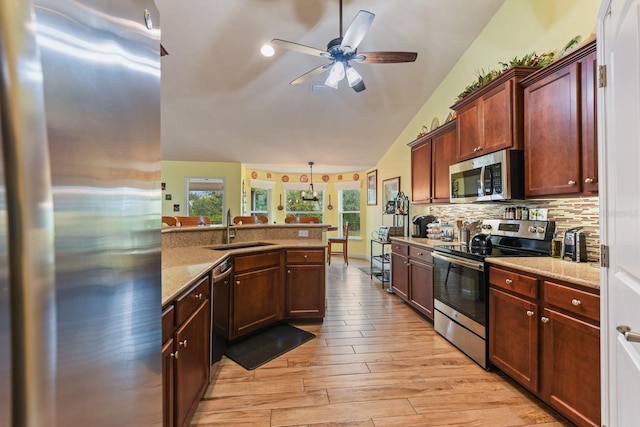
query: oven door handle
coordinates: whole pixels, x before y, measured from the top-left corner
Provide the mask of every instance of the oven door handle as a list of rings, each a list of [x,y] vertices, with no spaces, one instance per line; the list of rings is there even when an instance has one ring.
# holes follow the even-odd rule
[[[478,271],[484,271],[484,263],[471,261],[457,257],[446,256],[434,251],[432,253],[433,258],[439,259],[453,264],[457,264]]]

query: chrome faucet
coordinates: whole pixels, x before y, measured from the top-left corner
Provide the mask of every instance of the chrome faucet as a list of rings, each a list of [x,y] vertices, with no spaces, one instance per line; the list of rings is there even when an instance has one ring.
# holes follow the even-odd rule
[[[231,210],[232,209],[228,209],[227,213],[226,222],[226,244],[230,244],[231,240],[231,239],[235,238],[235,232],[233,236],[231,234],[232,217]]]

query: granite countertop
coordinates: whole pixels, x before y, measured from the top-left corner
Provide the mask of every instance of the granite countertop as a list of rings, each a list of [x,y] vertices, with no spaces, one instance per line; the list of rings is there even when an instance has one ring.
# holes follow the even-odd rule
[[[416,245],[432,249],[435,246],[451,244],[455,244],[459,242],[449,242],[443,241],[439,239],[433,239],[413,237],[403,237],[399,236],[395,237],[390,235],[390,241],[397,241],[409,244]]]
[[[320,240],[260,240],[270,245],[230,250],[221,249],[213,250],[209,246],[186,247],[162,250],[162,305],[165,305],[219,264],[233,254],[257,252],[267,250],[287,248],[323,248],[327,246]]]
[[[598,264],[594,263],[579,263],[571,262],[549,257],[487,257],[486,261],[492,264],[512,268],[562,281],[579,285],[598,290],[600,289],[600,269]],[[434,246],[452,244],[457,244],[457,241],[451,242],[445,242],[441,240],[433,239],[409,237],[391,237],[391,241],[397,241],[432,249]]]
[[[517,269],[521,271],[544,276],[598,290],[600,289],[600,269],[598,264],[594,263],[577,263],[549,257],[487,257],[486,261],[494,265]]]

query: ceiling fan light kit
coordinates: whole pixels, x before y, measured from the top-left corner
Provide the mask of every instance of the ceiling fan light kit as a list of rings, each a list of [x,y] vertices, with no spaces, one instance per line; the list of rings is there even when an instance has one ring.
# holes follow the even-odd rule
[[[332,62],[318,66],[292,81],[290,85],[296,85],[304,82],[330,69],[329,75],[325,81],[325,85],[334,89],[338,89],[338,83],[346,77],[350,87],[357,92],[361,92],[366,88],[362,77],[355,68],[350,65],[348,61],[353,61],[365,63],[389,63],[412,62],[416,60],[418,54],[414,52],[378,52],[358,53],[357,48],[367,33],[375,17],[373,13],[364,10],[360,10],[342,37],[342,0],[340,0],[340,37],[332,40],[328,43],[326,51],[292,42],[279,39],[272,39],[273,45],[313,56],[318,56],[329,60]]]

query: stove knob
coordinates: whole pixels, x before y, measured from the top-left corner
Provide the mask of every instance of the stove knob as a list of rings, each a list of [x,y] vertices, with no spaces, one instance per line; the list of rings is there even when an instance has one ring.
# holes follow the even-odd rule
[[[530,226],[528,229],[529,232],[531,233],[535,233],[536,231],[536,227],[534,226]]]
[[[489,224],[484,224],[480,227],[483,229],[487,230],[491,230],[492,228],[493,227]]]
[[[539,227],[541,226],[537,227],[536,232],[541,234],[545,232],[545,228],[543,227]]]

